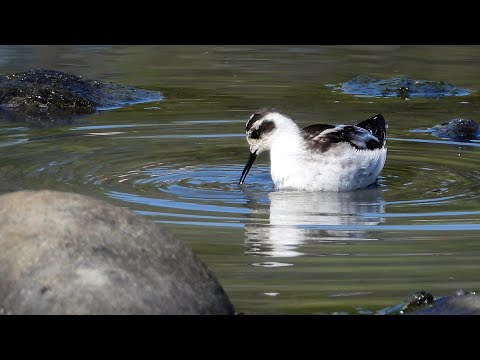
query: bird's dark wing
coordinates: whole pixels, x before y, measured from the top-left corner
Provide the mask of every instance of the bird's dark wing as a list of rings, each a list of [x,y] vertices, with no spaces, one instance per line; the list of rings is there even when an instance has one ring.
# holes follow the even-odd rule
[[[385,140],[385,123],[382,115],[378,115],[355,125],[327,125],[323,124],[313,125],[304,128],[302,134],[310,149],[317,149],[323,152],[327,151],[332,145],[337,143],[346,142],[355,148],[361,150],[373,150],[383,148]]]
[[[384,118],[380,113],[378,115],[356,124],[356,126],[367,130],[375,136],[378,140],[382,147],[384,145],[386,136],[386,126]]]

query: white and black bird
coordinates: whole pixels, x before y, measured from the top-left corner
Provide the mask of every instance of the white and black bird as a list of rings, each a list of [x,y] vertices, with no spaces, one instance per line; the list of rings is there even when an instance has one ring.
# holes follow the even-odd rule
[[[250,156],[240,178],[239,184],[243,184],[248,173],[257,156],[264,151],[270,150],[271,168],[272,179],[277,189],[288,189],[312,191],[350,191],[362,188],[375,183],[384,166],[387,152],[386,144],[386,127],[384,117],[380,114],[354,125],[336,125],[318,124],[301,128],[290,118],[271,108],[264,108],[255,112],[246,123],[246,135],[250,148]]]

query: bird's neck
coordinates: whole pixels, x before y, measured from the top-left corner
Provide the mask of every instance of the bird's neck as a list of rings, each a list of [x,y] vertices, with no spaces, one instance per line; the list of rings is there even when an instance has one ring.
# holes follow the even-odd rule
[[[272,142],[271,149],[271,159],[281,161],[286,158],[293,157],[300,155],[303,151],[303,139],[301,135],[300,130],[293,122],[292,124],[293,126],[286,130],[279,132],[275,138]]]

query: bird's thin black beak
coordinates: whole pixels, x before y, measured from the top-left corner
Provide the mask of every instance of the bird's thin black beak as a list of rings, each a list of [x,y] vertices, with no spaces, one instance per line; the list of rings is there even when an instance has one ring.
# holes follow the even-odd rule
[[[239,181],[239,184],[243,184],[244,181],[247,175],[255,160],[257,156],[257,151],[256,151],[252,153],[251,152],[246,164]]]

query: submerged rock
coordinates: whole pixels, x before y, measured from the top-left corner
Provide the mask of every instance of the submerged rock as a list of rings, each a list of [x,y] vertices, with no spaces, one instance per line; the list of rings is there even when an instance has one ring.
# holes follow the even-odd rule
[[[433,304],[436,300],[432,294],[428,292],[424,291],[420,291],[412,294],[408,298],[406,303],[401,312],[404,313],[409,313]]]
[[[461,88],[439,81],[417,80],[405,78],[376,79],[368,75],[359,75],[353,79],[343,83],[334,89],[347,94],[369,97],[398,97],[402,98],[419,97],[434,97],[457,96],[464,96],[470,94],[470,90]]]
[[[77,116],[92,113],[99,109],[121,107],[130,104],[161,100],[162,96],[159,92],[140,89],[130,86],[95,80],[84,79],[80,76],[68,74],[60,71],[50,70],[30,70],[25,72],[0,75],[0,118],[9,121],[25,121],[40,125],[48,123],[67,123]]]
[[[435,125],[432,129],[432,134],[439,137],[448,138],[453,141],[466,142],[477,138],[480,133],[480,127],[475,121],[468,119],[459,118],[455,118],[438,125]]]
[[[0,313],[11,314],[234,314],[233,307],[221,286],[207,267],[183,243],[166,232],[156,223],[122,208],[82,195],[52,191],[19,191],[0,196]]]
[[[413,315],[480,315],[480,296],[474,293],[469,293],[468,292],[461,294],[456,294],[453,296],[447,296],[437,299],[432,306],[414,312]]]
[[[398,315],[402,314],[411,315],[480,315],[480,296],[474,292],[470,292],[463,289],[460,289],[455,292],[455,295],[451,296],[434,297],[431,293],[424,291],[419,291],[412,294],[402,303],[381,310],[376,313],[379,315]]]
[[[417,310],[422,309],[434,303],[436,299],[431,293],[424,291],[419,291],[412,293],[406,298],[404,302],[388,307],[377,312],[378,315],[395,315],[406,314],[411,313]]]

